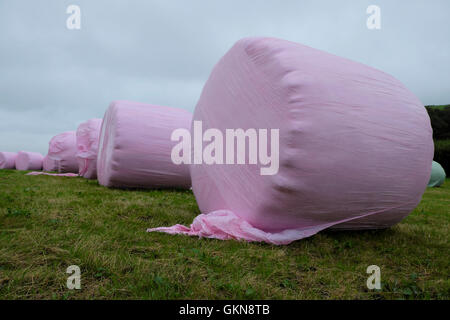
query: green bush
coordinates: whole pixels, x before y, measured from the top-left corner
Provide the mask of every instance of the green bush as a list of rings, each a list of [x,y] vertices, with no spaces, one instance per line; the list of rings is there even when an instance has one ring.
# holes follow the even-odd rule
[[[444,105],[440,106],[426,106],[431,121],[431,125],[433,129],[433,136],[435,140],[439,140],[450,139],[450,105]]]
[[[449,176],[450,174],[450,139],[446,140],[436,140],[435,143],[434,160],[439,163],[440,163],[446,172],[447,176]]]

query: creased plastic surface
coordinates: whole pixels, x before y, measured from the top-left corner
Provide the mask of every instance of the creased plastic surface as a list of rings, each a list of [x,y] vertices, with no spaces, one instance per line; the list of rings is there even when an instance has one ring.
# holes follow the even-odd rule
[[[0,169],[15,169],[15,160],[17,156],[17,153],[11,152],[0,152]]]
[[[15,166],[17,170],[41,170],[43,165],[43,156],[39,153],[32,152],[20,151],[17,155],[15,162]]]
[[[76,131],[68,131],[57,135],[52,138],[49,143],[48,157],[56,162],[57,170],[60,173],[78,173],[78,163],[76,159],[76,154],[77,150],[76,143]]]
[[[255,228],[246,221],[230,211],[224,210],[220,210],[207,214],[202,214],[196,217],[190,227],[183,226],[178,224],[171,227],[161,227],[146,230],[149,232],[157,231],[172,234],[180,234],[225,240],[242,240],[271,243],[279,245],[291,243],[295,239],[305,238],[314,234],[328,227],[328,225],[324,225],[306,229],[301,228],[297,229],[288,229],[278,232],[266,232],[260,229]]]
[[[430,176],[433,153],[432,131],[427,113],[421,102],[400,82],[388,74],[364,65],[299,44],[273,38],[248,38],[240,41],[218,62],[205,85],[192,119],[203,121],[203,129],[216,128],[223,132],[227,129],[280,129],[280,166],[277,175],[260,176],[260,165],[191,165],[191,174],[193,190],[202,214],[189,230],[177,226],[164,231],[203,235],[220,238],[240,238],[252,241],[255,237],[240,233],[243,220],[255,229],[276,235],[287,230],[301,230],[301,233],[290,233],[282,242],[294,241],[316,233],[324,226],[339,229],[372,229],[389,227],[405,218],[420,201]],[[216,212],[230,212],[241,220],[218,219]]]
[[[58,169],[56,161],[52,159],[47,155],[46,155],[43,160],[43,170],[46,171],[57,171]]]
[[[99,139],[102,121],[102,119],[91,119],[79,125],[76,132],[77,152],[76,156],[79,168],[79,175],[85,178],[90,179],[97,179],[97,166],[96,166],[98,151]]]
[[[176,142],[171,142],[171,135],[173,130],[180,128],[190,129],[192,114],[186,110],[126,101],[114,101],[104,115],[101,131],[97,164],[97,172],[99,184],[109,187],[172,188],[189,188],[191,184],[190,179],[189,168],[186,164],[176,165],[171,161],[171,151]]]
[[[446,176],[445,170],[443,168],[438,162],[434,161],[432,163],[432,168],[430,178],[428,183],[428,187],[438,187],[442,185],[445,182]]]
[[[39,171],[35,171],[25,174],[28,175],[46,175],[51,176],[68,177],[76,177],[80,176],[78,174],[70,173],[60,173],[62,174],[55,173],[51,173]]]

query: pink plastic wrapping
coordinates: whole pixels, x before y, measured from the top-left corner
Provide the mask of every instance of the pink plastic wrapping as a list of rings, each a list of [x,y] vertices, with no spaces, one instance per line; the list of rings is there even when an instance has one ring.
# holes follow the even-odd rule
[[[49,143],[48,157],[56,162],[57,170],[60,173],[78,173],[78,163],[76,159],[76,154],[77,150],[76,143],[76,135],[75,131],[69,131],[57,135],[52,138]]]
[[[102,119],[91,119],[81,124],[80,124],[76,132],[77,150],[76,156],[79,168],[79,175],[85,178],[90,179],[97,179],[97,166],[96,166],[98,151],[99,138],[102,121]]]
[[[260,175],[261,165],[191,165],[191,174],[193,190],[202,213],[189,228],[177,225],[169,228],[158,228],[149,230],[193,235],[224,239],[239,239],[284,244],[312,235],[325,228],[346,229],[372,229],[389,227],[406,217],[420,201],[428,181],[433,155],[432,131],[427,113],[421,102],[401,83],[390,75],[370,67],[299,44],[272,38],[248,38],[238,42],[216,65],[205,86],[193,116],[194,120],[202,121],[203,129],[216,128],[223,132],[228,128],[279,129],[279,169],[276,175]]]
[[[70,173],[63,173],[59,174],[55,173],[51,173],[39,171],[35,171],[25,174],[28,175],[34,175],[32,176],[39,175],[57,176],[60,177],[76,177],[80,176],[78,174]]]
[[[172,131],[179,128],[190,129],[192,114],[186,110],[125,101],[114,101],[109,107],[104,116],[101,131],[97,167],[98,180],[101,185],[112,187],[168,188],[190,188],[189,166],[184,164],[177,165],[172,162],[171,157],[172,147],[177,143],[171,141]]]
[[[43,157],[40,153],[30,152],[20,151],[17,155],[15,162],[15,166],[17,170],[41,170],[43,165]]]
[[[9,152],[0,152],[0,169],[14,169],[15,167],[15,160],[17,156],[17,153]]]
[[[43,170],[46,171],[58,171],[58,169],[56,161],[52,159],[47,155],[46,155],[43,160]]]

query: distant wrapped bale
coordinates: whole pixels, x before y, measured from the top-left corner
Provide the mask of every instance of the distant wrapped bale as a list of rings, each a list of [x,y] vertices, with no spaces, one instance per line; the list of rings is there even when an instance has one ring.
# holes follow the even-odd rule
[[[446,176],[445,170],[443,168],[438,162],[434,161],[433,160],[432,167],[430,178],[428,183],[428,187],[439,187],[445,182]]]
[[[9,152],[0,152],[0,169],[14,169],[15,167],[15,162],[17,155],[17,153]]]
[[[57,165],[56,161],[52,159],[47,155],[46,155],[43,160],[43,170],[46,171],[58,171]]]
[[[85,178],[90,179],[97,179],[97,160],[99,140],[100,132],[102,123],[102,119],[91,119],[81,124],[80,124],[76,132],[77,152],[76,156],[79,168],[79,175]]]
[[[69,131],[57,135],[52,138],[49,143],[48,157],[56,162],[57,170],[60,173],[78,173],[78,163],[76,157],[77,148],[76,145],[76,131]]]
[[[33,152],[19,151],[15,161],[15,166],[17,170],[41,170],[43,166],[43,159],[44,157],[39,153]]]
[[[191,124],[192,114],[186,110],[125,101],[116,101],[111,104],[104,116],[101,131],[97,167],[98,180],[100,184],[109,187],[174,188],[189,188],[191,184],[188,165],[183,164],[179,165],[174,164],[171,159],[171,150],[175,143],[170,140],[173,130],[181,128],[189,130]]]

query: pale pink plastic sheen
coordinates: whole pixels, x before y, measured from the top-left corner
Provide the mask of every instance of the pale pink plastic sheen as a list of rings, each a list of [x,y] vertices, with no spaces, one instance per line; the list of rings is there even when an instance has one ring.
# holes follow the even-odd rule
[[[26,174],[27,175],[46,175],[50,176],[67,177],[77,177],[80,175],[73,173],[60,173],[62,174],[55,173],[51,173],[39,171],[34,171]]]
[[[15,160],[17,156],[17,153],[9,152],[0,152],[0,169],[15,169]]]
[[[392,226],[407,216],[419,203],[429,179],[433,154],[432,131],[427,113],[420,100],[400,82],[388,74],[367,66],[299,44],[272,38],[248,38],[240,41],[218,62],[205,85],[192,119],[203,122],[203,131],[209,128],[226,129],[280,129],[280,166],[277,175],[260,175],[260,165],[191,165],[191,174],[193,190],[202,214],[196,218],[190,228],[177,226],[155,230],[173,233],[181,233],[223,239],[232,238],[283,244],[309,236],[325,228],[344,229],[377,229]]]
[[[77,152],[76,156],[79,168],[79,175],[85,178],[90,179],[97,179],[97,168],[96,164],[97,160],[100,130],[101,130],[102,119],[91,119],[79,125],[76,132]]]
[[[17,170],[41,170],[43,165],[43,156],[39,153],[33,152],[19,151],[15,161],[15,166]]]
[[[192,114],[184,109],[173,108],[126,101],[116,101],[111,103],[104,116],[101,131],[97,164],[97,172],[99,184],[109,187],[132,188],[189,188],[191,184],[190,180],[189,167],[185,164],[177,165],[172,162],[171,155],[172,148],[177,142],[170,141],[173,130],[181,128],[190,129]]]
[[[48,155],[46,155],[43,160],[43,170],[46,171],[56,171],[58,170],[56,161],[51,159]]]
[[[49,143],[48,157],[49,157],[56,162],[57,170],[60,173],[78,173],[78,163],[76,159],[76,154],[77,150],[76,143],[76,131],[69,131],[57,135],[52,138]]]

